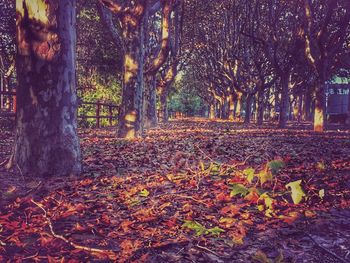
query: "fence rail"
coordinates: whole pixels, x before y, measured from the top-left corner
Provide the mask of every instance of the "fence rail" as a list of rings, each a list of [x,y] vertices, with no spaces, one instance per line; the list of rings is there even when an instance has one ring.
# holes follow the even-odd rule
[[[86,115],[84,114],[78,115],[78,118],[83,120],[90,119],[96,119],[96,127],[99,128],[101,127],[101,120],[106,118],[112,127],[113,120],[117,119],[117,113],[119,109],[117,105],[109,103],[102,102],[96,101],[98,102],[80,102],[79,107],[87,106],[91,106],[95,107],[95,115]],[[1,100],[0,107],[0,117],[11,118],[16,118],[16,92],[10,91],[0,91]],[[103,108],[108,108],[108,115],[101,115]]]

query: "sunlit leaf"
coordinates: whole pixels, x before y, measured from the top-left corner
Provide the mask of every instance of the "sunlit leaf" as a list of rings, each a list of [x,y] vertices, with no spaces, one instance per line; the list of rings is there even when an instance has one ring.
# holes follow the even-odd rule
[[[216,227],[208,229],[207,232],[209,234],[215,236],[220,236],[220,234],[225,232],[226,231],[222,229],[216,226]]]
[[[268,181],[272,181],[273,177],[272,173],[268,170],[264,169],[266,170],[261,171],[258,175],[260,180],[261,185],[262,185],[266,182]]]
[[[244,185],[240,184],[233,184],[231,188],[230,196],[233,197],[237,195],[241,195],[242,197],[246,196],[249,192],[249,191]]]
[[[195,221],[191,221],[185,220],[185,222],[182,226],[182,228],[185,228],[196,231],[195,232],[196,236],[200,236],[206,233],[206,228],[199,223]]]
[[[243,174],[247,176],[247,180],[249,183],[253,183],[252,182],[255,176],[255,169],[251,168],[246,168],[248,169],[243,170]]]
[[[302,201],[303,197],[307,197],[306,196],[301,186],[301,184],[302,180],[298,180],[290,183],[286,185],[286,188],[291,190],[291,194],[294,204],[298,204]]]
[[[324,198],[325,194],[325,190],[323,189],[322,188],[319,192],[319,196],[322,200]]]
[[[144,189],[139,192],[139,196],[144,197],[148,197],[150,193],[149,192],[147,189]]]

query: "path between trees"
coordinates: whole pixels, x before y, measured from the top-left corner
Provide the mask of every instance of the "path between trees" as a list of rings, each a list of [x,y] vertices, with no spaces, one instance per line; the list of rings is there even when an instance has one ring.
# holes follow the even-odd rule
[[[128,141],[115,138],[113,129],[79,130],[84,158],[84,172],[82,177],[54,178],[42,179],[22,178],[19,171],[8,172],[0,167],[0,261],[10,260],[63,261],[109,260],[121,262],[255,262],[344,262],[350,261],[350,189],[350,131],[314,133],[303,126],[289,130],[279,130],[267,124],[263,129],[225,121],[213,122],[202,119],[187,119],[169,123],[149,132],[147,138]],[[0,164],[8,157],[12,140],[10,133],[0,132]]]

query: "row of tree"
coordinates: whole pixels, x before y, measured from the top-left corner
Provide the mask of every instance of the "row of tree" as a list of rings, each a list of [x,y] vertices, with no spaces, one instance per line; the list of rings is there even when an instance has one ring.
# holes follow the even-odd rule
[[[256,105],[255,109],[258,124],[262,124],[264,117],[273,117],[274,114],[279,113],[279,127],[284,128],[291,111],[295,118],[309,120],[313,117],[315,131],[323,131],[325,124],[325,93],[325,84],[335,76],[349,77],[350,44],[350,2],[346,0],[309,0],[287,1],[270,0],[258,1],[230,0],[208,1],[193,0],[188,6],[192,11],[186,19],[187,32],[193,36],[193,40],[196,47],[192,53],[191,62],[187,70],[187,75],[196,83],[195,87],[210,106],[212,116],[227,118],[240,117],[244,101],[245,123],[250,121],[252,110],[252,105]]]
[[[78,50],[76,47],[76,0],[22,0],[16,2],[16,22],[17,50],[16,63],[17,87],[17,125],[14,150],[8,167],[19,167],[23,173],[50,174],[63,175],[81,172],[79,141],[77,131],[76,61],[80,72],[84,72],[78,84],[89,86],[88,78],[93,75],[95,69],[89,65],[98,63],[99,72],[114,72],[116,79],[120,79],[122,94],[118,119],[118,137],[131,138],[142,136],[144,130],[157,125],[157,93],[161,121],[167,121],[167,98],[172,84],[181,68],[182,86],[197,89],[199,94],[211,107],[211,113],[223,118],[239,118],[244,103],[246,123],[250,120],[253,101],[257,104],[257,123],[262,124],[266,112],[279,112],[279,125],[284,128],[291,105],[300,111],[304,108],[304,118],[311,118],[312,101],[314,101],[314,125],[316,131],[322,131],[325,123],[325,82],[336,75],[348,74],[350,2],[346,0],[307,0],[289,1],[267,0],[260,1],[228,0],[138,0],[128,1],[106,0],[78,2],[79,18],[88,17],[91,24],[79,24]],[[11,9],[15,4],[5,1],[4,8]],[[11,31],[6,41],[11,50]],[[91,43],[102,43],[106,42],[100,47]]]

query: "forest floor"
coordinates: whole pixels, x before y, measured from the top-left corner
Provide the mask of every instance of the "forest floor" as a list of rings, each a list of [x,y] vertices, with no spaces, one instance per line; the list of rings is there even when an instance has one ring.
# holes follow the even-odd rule
[[[185,119],[171,122],[149,132],[146,138],[128,141],[114,138],[114,129],[85,129],[79,131],[84,159],[84,173],[81,177],[54,178],[24,178],[18,170],[8,171],[0,167],[0,262],[84,262],[89,261],[106,262],[110,261],[123,262],[350,262],[350,130],[327,131],[319,134],[312,132],[309,124],[295,125],[291,129],[279,130],[270,123],[259,129],[255,126],[225,121],[210,121],[202,119]],[[9,157],[13,133],[0,131],[0,164]]]

